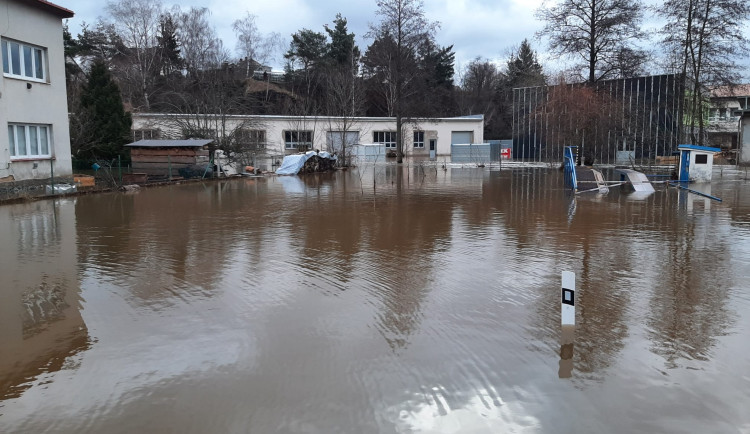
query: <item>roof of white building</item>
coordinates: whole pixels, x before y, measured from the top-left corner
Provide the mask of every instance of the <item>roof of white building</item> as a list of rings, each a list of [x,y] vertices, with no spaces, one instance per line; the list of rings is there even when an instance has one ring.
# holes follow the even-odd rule
[[[202,147],[213,142],[213,140],[205,139],[188,139],[184,140],[142,140],[125,145],[129,147]]]
[[[231,119],[249,119],[272,120],[301,120],[309,122],[344,119],[355,122],[396,122],[396,117],[348,117],[317,115],[304,116],[284,115],[266,115],[244,114],[227,115],[207,114],[202,116],[218,119],[222,118]],[[474,122],[483,121],[485,115],[480,114],[454,117],[424,117],[404,118],[404,124],[413,121],[442,122],[450,121],[456,122]],[[177,119],[196,115],[186,114],[162,113],[132,113],[133,118],[170,118]]]
[[[53,3],[46,0],[17,0],[17,1],[53,14],[61,18],[71,18],[74,16],[74,12],[71,10]]]

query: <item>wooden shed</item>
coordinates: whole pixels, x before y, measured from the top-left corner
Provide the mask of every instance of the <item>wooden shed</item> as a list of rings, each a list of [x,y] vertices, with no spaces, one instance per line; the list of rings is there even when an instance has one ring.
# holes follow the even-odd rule
[[[214,140],[198,139],[188,140],[141,140],[124,146],[130,148],[132,171],[136,173],[141,173],[157,177],[173,177],[180,176],[180,169],[187,168],[204,167],[209,165],[209,156],[208,145]]]

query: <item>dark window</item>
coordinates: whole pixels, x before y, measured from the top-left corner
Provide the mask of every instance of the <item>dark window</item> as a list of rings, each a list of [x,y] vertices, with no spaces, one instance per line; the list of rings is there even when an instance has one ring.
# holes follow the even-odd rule
[[[284,131],[284,135],[285,147],[287,149],[300,149],[300,150],[304,148],[308,149],[312,148],[312,142],[313,132],[308,130],[309,131]]]
[[[704,154],[697,154],[695,158],[695,163],[698,164],[707,164],[708,159],[708,155]]]
[[[385,148],[396,148],[396,132],[388,131],[373,131],[373,142],[379,144],[385,144]]]
[[[414,148],[424,148],[424,131],[414,131],[413,136],[413,144]]]

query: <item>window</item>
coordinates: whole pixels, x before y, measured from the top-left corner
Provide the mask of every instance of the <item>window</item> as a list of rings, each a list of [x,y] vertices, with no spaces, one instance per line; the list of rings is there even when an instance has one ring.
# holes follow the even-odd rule
[[[695,157],[695,163],[698,164],[707,164],[708,160],[708,156],[705,154],[697,154]]]
[[[133,141],[146,140],[157,140],[161,138],[161,131],[158,129],[132,129]]]
[[[266,142],[266,131],[254,129],[240,128],[235,131],[235,136],[236,140],[240,143],[251,144],[261,144]]]
[[[236,143],[247,149],[265,149],[266,143],[266,131],[263,130],[240,128],[235,130],[233,134]]]
[[[424,131],[414,131],[413,136],[413,147],[416,148],[424,148]]]
[[[194,128],[190,127],[188,128],[184,128],[182,132],[182,136],[184,140],[191,139],[216,139],[216,130],[207,128]]]
[[[386,148],[396,148],[396,132],[390,131],[373,131],[373,143],[384,144]]]
[[[313,136],[312,131],[284,131],[284,140],[286,149],[300,149],[303,147],[309,149],[312,147],[312,138]]]
[[[0,49],[2,56],[2,62],[3,72],[5,76],[19,78],[36,81],[46,81],[46,67],[45,63],[46,53],[46,49],[9,40],[3,39],[0,44]]]
[[[18,159],[41,158],[48,158],[51,156],[50,151],[50,139],[49,134],[51,126],[42,125],[8,124],[8,130],[9,146],[11,158]]]

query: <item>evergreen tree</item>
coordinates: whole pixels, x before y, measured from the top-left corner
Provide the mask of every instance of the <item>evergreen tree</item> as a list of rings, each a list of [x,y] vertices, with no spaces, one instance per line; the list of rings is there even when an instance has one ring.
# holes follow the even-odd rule
[[[492,135],[501,138],[510,138],[512,134],[512,121],[513,89],[523,87],[544,86],[547,80],[542,67],[537,61],[537,57],[528,40],[524,40],[516,51],[511,54],[507,62],[507,70],[504,77],[500,80],[496,95],[496,106],[500,114],[491,124],[488,121],[488,128],[492,131]]]
[[[331,63],[335,66],[344,66],[351,67],[359,61],[360,51],[355,42],[355,33],[348,33],[347,20],[339,13],[335,17],[333,30],[326,25],[324,26],[327,33],[331,40],[327,48],[326,56]]]
[[[536,54],[533,50],[528,40],[524,39],[517,51],[511,55],[507,63],[507,68],[506,77],[507,83],[506,87],[510,89],[520,87],[525,87],[545,85],[546,81],[542,66],[538,63]]]
[[[81,95],[81,112],[77,114],[78,126],[83,127],[81,131],[71,131],[75,134],[92,138],[86,143],[81,143],[79,149],[73,149],[74,153],[80,158],[96,158],[111,159],[124,152],[123,145],[129,141],[130,131],[132,122],[130,114],[124,111],[119,87],[117,86],[103,61],[97,60],[91,67],[88,83],[83,87]]]
[[[284,57],[293,62],[300,62],[302,66],[303,71],[307,73],[321,61],[326,51],[327,39],[324,34],[307,29],[303,29],[292,35],[292,40],[288,51]]]
[[[161,73],[166,76],[170,75],[174,72],[179,71],[182,67],[183,62],[181,57],[180,48],[177,36],[177,26],[170,14],[166,14],[161,17],[159,25],[159,32],[157,36],[158,45],[160,50],[161,58]]]
[[[320,108],[321,92],[321,79],[323,75],[321,69],[325,64],[325,56],[327,45],[327,38],[325,34],[307,29],[303,29],[293,34],[288,52],[283,56],[290,62],[287,66],[288,81],[292,83],[292,90],[304,97],[304,101],[295,107],[296,113],[292,114],[307,115],[316,114]],[[296,68],[296,64],[301,64],[301,69]]]
[[[416,114],[422,116],[449,116],[456,114],[457,106],[453,89],[453,83],[455,54],[452,50],[454,46],[440,47],[432,40],[426,39],[418,48],[419,85],[423,86],[419,92],[422,96],[416,107]]]

